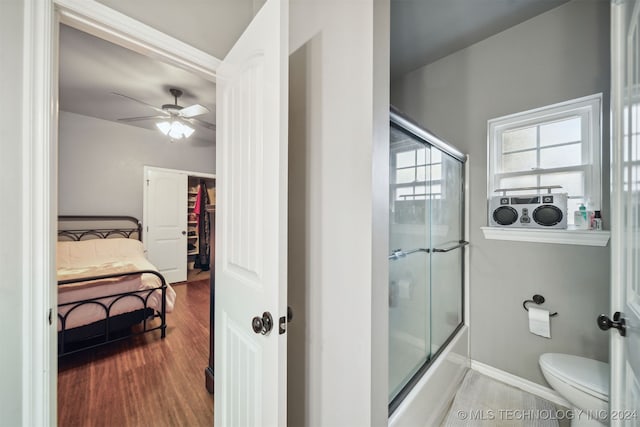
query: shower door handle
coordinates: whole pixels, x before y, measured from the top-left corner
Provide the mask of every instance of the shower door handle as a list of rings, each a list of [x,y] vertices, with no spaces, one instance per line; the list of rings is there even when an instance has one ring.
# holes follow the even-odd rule
[[[468,241],[461,240],[454,246],[444,249],[435,248],[431,251],[434,252],[445,253],[453,250],[459,248],[469,245]]]

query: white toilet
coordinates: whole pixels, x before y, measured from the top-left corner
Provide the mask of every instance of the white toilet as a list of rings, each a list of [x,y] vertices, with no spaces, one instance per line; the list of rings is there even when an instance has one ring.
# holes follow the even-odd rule
[[[606,418],[608,414],[609,388],[609,365],[599,361],[571,355],[554,353],[547,353],[540,356],[539,363],[544,376],[553,389],[573,405],[573,418],[570,425],[576,427],[599,426],[608,425]],[[603,417],[600,421],[596,417]]]

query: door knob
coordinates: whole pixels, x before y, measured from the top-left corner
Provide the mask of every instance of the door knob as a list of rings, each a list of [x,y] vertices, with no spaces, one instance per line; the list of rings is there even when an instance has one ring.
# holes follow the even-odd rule
[[[264,312],[262,317],[257,316],[252,319],[252,327],[253,331],[257,334],[267,335],[271,331],[273,327],[273,318],[269,312]]]
[[[186,231],[183,230],[181,233],[182,235],[186,235]]]
[[[615,312],[612,320],[605,314],[598,316],[597,321],[598,325],[601,330],[607,330],[611,328],[617,329],[621,336],[626,336],[626,323],[620,312]]]

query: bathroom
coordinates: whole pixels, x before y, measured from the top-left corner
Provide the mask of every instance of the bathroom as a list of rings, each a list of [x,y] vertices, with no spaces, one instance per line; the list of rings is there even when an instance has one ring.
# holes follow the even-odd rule
[[[545,380],[538,358],[545,353],[567,354],[608,363],[610,334],[599,329],[596,320],[601,313],[610,314],[611,252],[610,229],[612,214],[610,202],[610,126],[609,119],[611,76],[611,4],[607,1],[550,1],[540,2],[484,0],[471,4],[466,1],[391,1],[391,103],[402,115],[468,156],[461,175],[465,180],[465,204],[459,241],[471,243],[460,250],[459,280],[448,280],[449,290],[443,298],[442,281],[434,277],[438,254],[407,255],[401,250],[414,249],[394,235],[394,200],[407,204],[392,191],[390,239],[390,424],[407,425],[402,400],[419,392],[435,370],[441,370],[437,357],[421,368],[412,365],[394,342],[403,326],[394,296],[409,296],[409,292],[419,288],[420,277],[426,277],[427,287],[438,289],[425,299],[426,337],[423,346],[444,330],[456,347],[468,345],[469,366],[475,371],[546,398],[561,408],[570,404]],[[591,157],[598,166],[600,184],[575,190],[570,181],[565,185],[583,198],[570,196],[568,212],[572,229],[574,211],[582,201],[601,211],[604,231],[580,231],[567,238],[557,238],[568,230],[549,235],[529,229],[527,233],[488,227],[488,202],[496,186],[489,185],[490,157],[488,151],[489,121],[592,96],[601,100],[600,140]],[[550,326],[550,338],[530,333],[527,306],[559,313],[547,319]],[[432,271],[397,272],[398,264],[419,256],[429,257]],[[392,187],[394,183],[394,124],[392,119],[391,146]],[[452,307],[443,320],[434,319],[434,313],[446,306]],[[462,374],[453,367],[446,381],[459,381]],[[439,209],[434,189],[426,210]],[[474,21],[483,22],[486,27],[472,29],[466,24]],[[397,378],[398,364],[405,366],[403,381]],[[432,171],[431,186],[436,180],[433,175],[435,161],[425,161]],[[532,301],[534,295],[542,295],[545,301],[539,305]],[[463,23],[451,30],[451,23],[460,18]],[[468,336],[455,340],[468,326]],[[420,40],[435,40],[430,47]],[[432,357],[440,348],[432,344]],[[519,5],[520,17],[511,12]],[[410,391],[398,392],[407,383]],[[419,197],[407,197],[416,203]]]

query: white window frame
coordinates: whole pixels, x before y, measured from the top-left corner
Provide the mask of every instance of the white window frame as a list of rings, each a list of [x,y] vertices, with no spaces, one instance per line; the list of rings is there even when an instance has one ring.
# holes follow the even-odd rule
[[[583,170],[585,175],[584,190],[584,197],[590,201],[593,210],[601,210],[602,190],[601,174],[602,118],[602,93],[592,95],[489,120],[487,140],[488,148],[488,200],[496,194],[498,177],[525,175],[538,173],[545,174],[578,170]],[[497,173],[501,155],[502,134],[506,131],[565,119],[577,116],[582,116],[582,145],[583,165],[557,168],[551,168],[521,172]]]
[[[589,138],[588,143],[583,145],[583,153],[585,178],[584,197],[588,198],[594,210],[600,210],[602,199],[602,166],[601,161],[602,139],[602,93],[588,96],[489,120],[487,130],[487,175],[487,199],[498,194],[493,191],[497,188],[496,169],[501,153],[501,147],[494,141],[500,141],[502,132],[517,128],[538,125],[542,123],[580,115],[588,119],[588,123],[583,122],[582,135]],[[481,227],[486,239],[595,246],[606,246],[610,236],[610,231],[580,230],[574,229],[558,230],[487,227]],[[542,169],[540,173],[550,173],[581,169],[578,167]],[[522,175],[528,174],[522,171]]]

